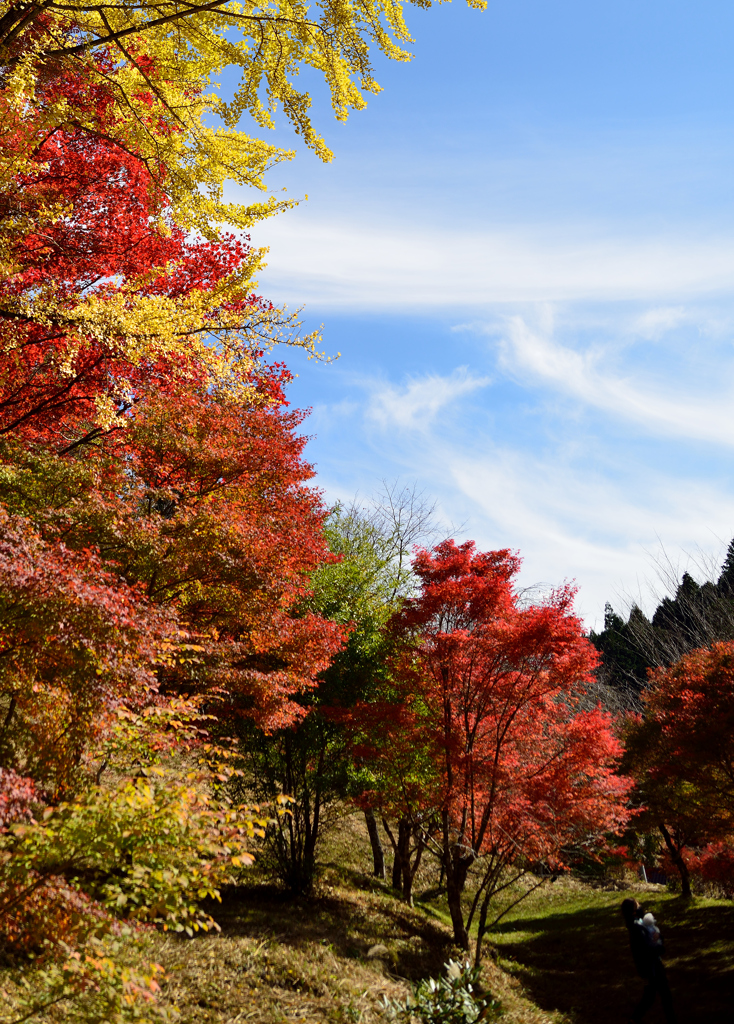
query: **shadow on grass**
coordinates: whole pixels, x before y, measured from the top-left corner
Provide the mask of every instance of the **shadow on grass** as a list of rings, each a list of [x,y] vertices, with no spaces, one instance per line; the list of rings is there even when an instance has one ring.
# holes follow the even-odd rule
[[[626,930],[619,912],[621,900],[602,893],[597,903],[519,917],[499,926],[493,937],[499,948],[503,966],[513,971],[540,1007],[571,1013],[580,1024],[611,1024],[626,1021],[645,984],[634,972]],[[662,926],[667,948],[666,966],[680,1024],[734,1024],[734,908],[729,904],[689,901],[664,895],[640,894],[644,907],[654,912]],[[644,1019],[651,1024],[659,1024],[664,1020],[658,1005]]]
[[[413,981],[429,975],[439,975],[452,950],[451,935],[441,924],[401,902],[389,889],[361,876],[352,880],[350,889],[324,886],[313,896],[295,898],[274,885],[260,884],[231,887],[222,892],[222,902],[208,908],[226,935],[244,935],[255,939],[272,940],[297,949],[314,943],[326,946],[342,957],[364,959],[372,947],[383,944],[388,950],[384,960],[390,972]]]

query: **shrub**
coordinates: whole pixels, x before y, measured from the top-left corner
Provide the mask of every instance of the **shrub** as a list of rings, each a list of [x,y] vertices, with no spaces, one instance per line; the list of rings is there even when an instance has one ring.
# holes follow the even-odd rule
[[[730,836],[697,849],[686,849],[681,853],[690,874],[691,883],[694,891],[699,893],[708,891],[729,898],[734,897],[734,836]],[[668,875],[668,887],[674,891],[678,891],[680,887],[676,869],[667,851],[661,859],[661,866]]]
[[[174,1008],[160,1001],[160,984],[164,970],[156,963],[148,962],[144,950],[134,932],[122,927],[117,935],[90,936],[75,949],[63,943],[55,945],[53,959],[43,959],[33,967],[24,963],[23,968],[4,978],[9,984],[0,991],[0,1014],[3,1020],[16,1022],[42,1020],[51,1024],[171,1024],[180,1018]]]
[[[425,1024],[473,1024],[477,1021],[490,1021],[496,1019],[500,1011],[500,1003],[490,996],[484,997],[475,992],[479,979],[479,971],[467,964],[449,960],[445,966],[446,974],[440,979],[429,978],[421,982],[414,991],[413,997],[407,999],[404,1003],[384,998],[384,1007],[391,1020],[410,1022],[417,1018]]]
[[[703,881],[714,886],[725,895],[730,898],[734,896],[734,836],[729,838],[710,844],[701,851],[700,860],[700,874]]]
[[[20,913],[27,917],[17,930],[16,943],[27,948],[36,946],[33,924],[33,895],[42,896],[46,906],[66,904],[69,919],[85,916],[84,897],[91,897],[95,910],[190,934],[215,923],[201,908],[200,900],[218,897],[218,887],[230,878],[232,872],[253,860],[246,847],[254,834],[265,826],[246,808],[227,806],[209,798],[197,788],[162,777],[124,782],[114,790],[91,789],[73,802],[46,809],[43,822],[13,825],[0,844],[0,879],[5,894],[17,891],[18,896],[9,903],[7,897],[0,905],[0,918],[6,938],[13,935],[12,919]],[[71,935],[61,932],[57,936],[68,941]],[[43,907],[38,924],[43,928]]]

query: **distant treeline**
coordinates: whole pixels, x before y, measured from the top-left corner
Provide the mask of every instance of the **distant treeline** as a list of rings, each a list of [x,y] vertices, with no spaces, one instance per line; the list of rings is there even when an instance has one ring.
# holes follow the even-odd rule
[[[694,649],[709,646],[717,640],[734,640],[734,538],[730,543],[717,581],[698,584],[688,572],[684,573],[674,595],[662,598],[650,620],[635,603],[627,620],[615,612],[608,602],[605,607],[604,627],[601,632],[590,631],[590,639],[602,656],[602,665],[599,671],[599,681],[625,694],[638,694],[646,686],[648,668],[673,664],[684,654]]]

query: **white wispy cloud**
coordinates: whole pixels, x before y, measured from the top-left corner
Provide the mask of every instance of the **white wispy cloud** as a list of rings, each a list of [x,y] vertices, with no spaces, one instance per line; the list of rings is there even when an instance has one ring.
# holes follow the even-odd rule
[[[253,241],[270,246],[268,269],[261,274],[261,287],[270,297],[291,302],[312,302],[324,307],[379,310],[475,307],[501,302],[643,299],[665,305],[667,300],[731,290],[734,273],[734,236],[692,235],[683,229],[668,236],[621,234],[607,225],[517,226],[500,230],[491,226],[472,232],[456,232],[437,226],[431,230],[407,224],[318,219],[300,210],[288,216],[260,225]],[[639,328],[654,333],[674,321],[675,311],[661,309]]]
[[[630,594],[651,609],[649,582],[656,572],[650,553],[659,549],[661,542],[672,557],[704,550],[720,557],[734,531],[734,493],[694,477],[673,479],[648,467],[639,473],[634,469],[614,482],[583,459],[568,463],[558,450],[539,458],[535,453],[492,444],[488,438],[447,435],[443,424],[437,421],[431,430],[419,436],[396,434],[387,445],[382,437],[381,465],[415,480],[438,498],[445,521],[465,524],[463,535],[475,539],[481,549],[508,547],[519,550],[523,558],[522,585],[557,584],[574,579],[580,588],[577,609],[590,626],[601,624],[606,600],[623,609]]]
[[[657,340],[673,329],[686,321],[687,315],[685,307],[679,306],[675,307],[659,307],[648,310],[635,319],[632,329],[640,337],[651,340]]]
[[[384,428],[395,427],[414,430],[426,430],[438,413],[461,397],[486,386],[490,383],[490,378],[472,375],[465,367],[460,367],[448,376],[431,374],[411,379],[400,388],[386,383],[369,382],[367,386],[371,393],[367,411],[367,417]]]
[[[439,500],[443,521],[463,524],[461,538],[472,537],[484,550],[509,546],[523,555],[522,585],[576,580],[580,588],[578,610],[590,626],[601,624],[605,600],[622,610],[630,594],[652,608],[647,583],[656,573],[649,553],[662,545],[673,558],[703,550],[720,555],[734,532],[734,492],[726,473],[697,472],[695,460],[686,462],[685,443],[673,442],[677,454],[672,468],[665,455],[657,465],[651,450],[663,454],[670,446],[665,437],[655,440],[647,456],[636,460],[600,435],[554,428],[541,439],[536,433],[526,434],[519,421],[527,413],[531,427],[539,427],[536,404],[517,409],[510,430],[500,426],[498,415],[486,416],[487,398],[498,401],[495,389],[469,403],[461,400],[489,382],[464,367],[447,376],[429,375],[397,383],[353,380],[351,387],[362,392],[356,439],[334,451],[333,444],[343,431],[334,429],[319,461],[321,482],[329,493],[368,492],[385,476],[414,482]],[[599,365],[604,352],[578,353],[551,344],[527,361],[544,380],[570,382],[580,396],[596,388],[596,399],[616,408],[619,392],[610,391]],[[552,330],[550,314],[543,325]]]
[[[521,452],[464,453],[459,448],[444,452],[443,466],[451,466],[451,483],[464,498],[464,508],[470,509],[475,535],[490,546],[518,546],[525,560],[523,577],[527,583],[539,580],[554,583],[572,577],[580,585],[579,610],[591,623],[600,621],[605,601],[625,605],[625,595],[635,596],[650,606],[648,581],[656,575],[650,554],[663,543],[672,556],[701,549],[722,554],[722,548],[734,532],[734,496],[713,484],[694,479],[673,479],[647,469],[643,474],[615,483],[595,475],[587,464],[567,465],[558,457],[545,461]]]
[[[730,446],[734,444],[734,388],[727,378],[732,379],[732,363],[719,365],[719,390],[697,393],[690,387],[684,388],[677,384],[645,384],[632,360],[625,366],[623,374],[608,365],[609,349],[603,345],[589,346],[579,351],[554,339],[552,325],[530,326],[524,316],[516,315],[509,318],[500,344],[499,355],[500,364],[505,371],[526,383],[542,384],[572,396],[584,404],[603,410],[616,417],[633,421],[659,433]],[[496,324],[485,328],[490,335],[496,335]],[[483,330],[475,324],[474,330]]]

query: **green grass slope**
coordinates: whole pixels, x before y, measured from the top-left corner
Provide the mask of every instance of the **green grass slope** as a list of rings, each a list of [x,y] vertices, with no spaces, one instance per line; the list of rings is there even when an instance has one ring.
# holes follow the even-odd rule
[[[328,859],[317,891],[311,899],[292,900],[264,881],[255,868],[242,887],[224,893],[223,903],[210,908],[221,926],[221,933],[198,936],[191,940],[172,936],[151,936],[148,951],[167,970],[163,996],[179,1008],[182,1024],[236,1024],[247,1021],[270,1024],[298,1021],[308,1024],[375,1024],[386,1021],[381,1008],[382,998],[405,999],[418,979],[439,975],[447,958],[461,955],[453,948],[450,929],[433,914],[406,906],[386,885],[371,878],[368,842],[360,816],[347,816],[325,852]],[[501,971],[490,959],[483,976],[486,986],[501,999],[507,1024],[563,1024],[564,1017],[540,1009],[524,996],[520,981]]]
[[[734,1024],[734,906],[731,901],[696,898],[690,901],[666,892],[662,887],[642,886],[622,892],[604,892],[571,880],[560,879],[533,894],[504,920],[490,939],[498,948],[500,965],[521,981],[526,992],[541,1007],[560,1011],[579,1024],[615,1024],[626,1021],[645,984],[634,972],[626,930],[619,909],[623,897],[632,896],[655,914],[666,942],[666,966],[680,1024]],[[664,1021],[659,1005],[645,1019],[651,1024]]]
[[[294,901],[270,883],[260,866],[243,873],[243,884],[223,894],[223,902],[210,908],[222,931],[189,938],[149,932],[142,953],[164,966],[163,999],[178,1010],[180,1024],[286,1024],[383,1024],[382,997],[404,1000],[418,979],[439,975],[447,958],[462,956],[453,946],[444,900],[437,892],[437,870],[429,860],[422,866],[419,889],[425,901],[410,909],[385,884],[372,878],[369,844],[361,815],[346,815],[322,852],[324,868],[314,896]],[[482,983],[502,1003],[502,1024],[624,1024],[644,985],[635,973],[619,908],[624,896],[635,895],[658,919],[666,939],[668,972],[681,1024],[734,1024],[734,904],[730,901],[699,898],[687,902],[657,886],[632,887],[624,891],[605,891],[569,877],[542,886],[510,911],[487,940]],[[0,990],[15,983],[20,965],[0,970]],[[59,1006],[32,1020],[56,1024],[66,1018]],[[647,1024],[663,1024],[658,1006],[646,1018]]]

